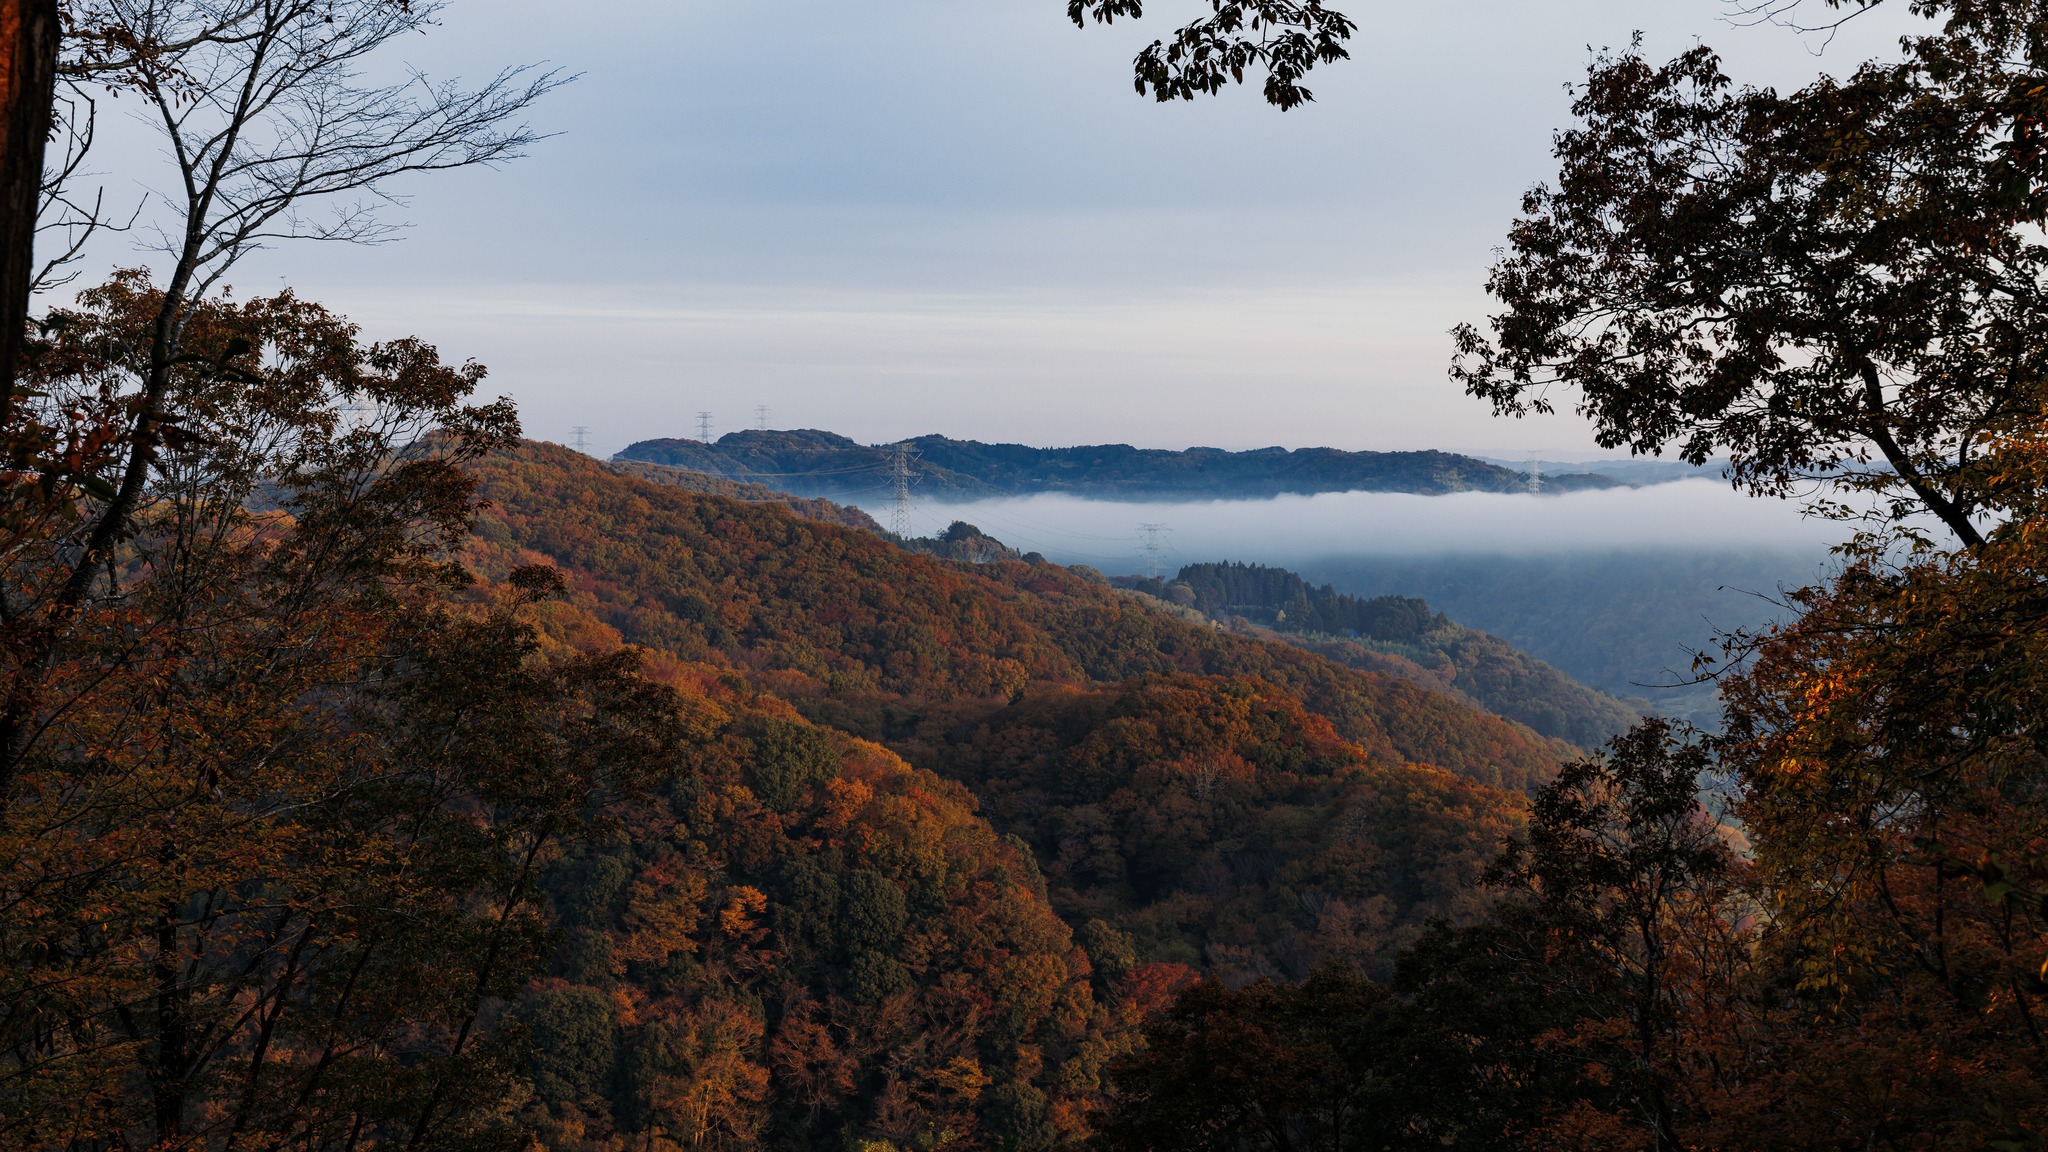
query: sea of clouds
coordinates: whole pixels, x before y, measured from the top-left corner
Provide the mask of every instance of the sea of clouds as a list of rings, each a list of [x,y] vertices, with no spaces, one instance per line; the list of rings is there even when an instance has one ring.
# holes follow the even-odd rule
[[[1467,493],[1437,496],[1368,492],[1173,503],[1120,502],[1045,495],[912,508],[912,532],[931,535],[962,519],[1021,551],[1041,553],[1055,562],[1090,564],[1113,574],[1144,571],[1152,561],[1143,548],[1146,525],[1158,525],[1158,567],[1169,573],[1184,563],[1229,559],[1287,566],[1347,556],[1417,556],[1458,554],[1530,555],[1619,551],[1771,550],[1820,554],[1849,536],[1851,526],[1804,515],[1798,502],[1743,496],[1719,481],[1700,479],[1637,488],[1550,495]],[[866,500],[866,509],[886,522],[890,508],[885,502]]]

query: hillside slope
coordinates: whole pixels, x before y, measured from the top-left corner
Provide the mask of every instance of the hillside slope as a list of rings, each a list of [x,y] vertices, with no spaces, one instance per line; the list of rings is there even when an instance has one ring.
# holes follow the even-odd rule
[[[1287,569],[1240,563],[1204,563],[1184,566],[1173,580],[1125,578],[1116,582],[1245,629],[1257,629],[1354,668],[1407,677],[1468,700],[1543,733],[1591,750],[1627,728],[1639,718],[1638,710],[1489,634],[1459,625],[1420,599],[1395,596],[1358,598],[1313,585]]]
[[[679,487],[694,492],[725,496],[748,502],[780,503],[802,517],[880,532],[881,525],[859,508],[820,499],[796,496],[764,485],[729,479],[699,471],[665,465],[615,459],[607,465],[617,472],[657,484]]]
[[[1375,762],[1292,696],[1256,678],[1180,675],[1141,676],[1111,686],[1046,693],[992,713],[926,752],[944,776],[967,783],[998,830],[1017,835],[1037,852],[1054,908],[1089,939],[1091,925],[1106,924],[1129,937],[1134,955],[1200,967],[1234,983],[1265,977],[1300,979],[1318,965],[1342,959],[1376,972],[1432,918],[1457,919],[1481,907],[1477,880],[1519,818],[1496,792],[1440,770]]]
[[[979,820],[970,794],[877,748],[807,724],[778,702],[720,680],[716,670],[658,664],[649,670],[678,688],[699,741],[653,795],[613,809],[613,833],[571,846],[542,881],[561,940],[550,973],[510,1008],[534,1042],[533,1098],[524,1115],[551,1152],[614,1152],[621,1147],[838,1147],[862,1138],[906,1148],[933,1146],[945,1134],[974,1146],[1047,1148],[1076,1141],[1099,1088],[1097,1071],[1159,991],[1186,980],[1186,971],[1128,964],[1101,976],[1048,905],[1028,851]],[[556,605],[540,614],[558,636],[566,621]]]
[[[1462,623],[1492,634],[1589,684],[1619,696],[1642,699],[1648,709],[1710,728],[1719,724],[1720,708],[1715,682],[1694,683],[1690,674],[1694,652],[1713,651],[1724,632],[1760,629],[1785,616],[1785,590],[1826,581],[1835,567],[1824,550],[1704,549],[1574,554],[1496,555],[1481,554],[1332,559],[1302,566],[1306,575],[1361,597],[1395,594],[1421,597]]]
[[[1176,451],[1117,444],[1054,448],[988,443],[930,435],[911,440],[918,493],[925,498],[952,501],[1057,492],[1101,499],[1263,498],[1278,495],[1364,490],[1432,494],[1466,491],[1518,492],[1528,485],[1526,474],[1467,456],[1437,451],[1353,452],[1328,448],[1227,450],[1199,447]],[[809,496],[871,496],[886,489],[898,459],[894,446],[868,446],[829,431],[806,430],[732,432],[710,443],[679,438],[640,440],[619,453],[617,459],[685,468]],[[1545,488],[1561,491],[1615,486],[1613,480],[1589,473],[1545,477]]]
[[[1231,635],[1088,577],[1046,565],[941,561],[770,503],[752,503],[640,481],[568,451],[529,445],[477,467],[487,506],[468,559],[489,577],[538,561],[564,575],[566,594],[520,608],[555,647],[597,653],[641,643],[646,673],[675,687],[697,740],[654,793],[613,804],[610,827],[555,860],[543,881],[561,943],[549,974],[510,1008],[535,1042],[530,1119],[548,1152],[611,1152],[632,1147],[1069,1148],[1085,1138],[1105,1062],[1131,1045],[1145,1016],[1200,972],[1231,981],[1298,974],[1338,958],[1376,969],[1434,918],[1470,919],[1479,871],[1523,817],[1524,798],[1480,780],[1526,787],[1547,775],[1562,746],[1416,684],[1354,671],[1281,644]]]
[[[1256,676],[1292,692],[1373,757],[1438,766],[1485,783],[1527,792],[1548,776],[1571,748],[1415,683],[1353,670],[1291,647],[1231,635],[1156,611],[1106,585],[1057,566],[1016,563],[953,564],[904,551],[867,533],[802,519],[772,504],[750,504],[637,482],[563,448],[530,445],[478,468],[483,494],[491,501],[479,529],[480,564],[501,567],[543,559],[558,566],[571,583],[573,601],[635,643],[761,672],[782,672],[785,693],[829,707],[859,734],[886,739],[919,707],[963,699],[999,705],[1039,685],[1116,681],[1151,672]]]

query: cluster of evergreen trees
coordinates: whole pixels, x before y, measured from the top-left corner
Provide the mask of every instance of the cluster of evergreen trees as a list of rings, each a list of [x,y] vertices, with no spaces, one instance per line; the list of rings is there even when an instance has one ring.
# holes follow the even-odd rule
[[[1241,615],[1287,632],[1359,636],[1390,642],[1413,643],[1446,621],[1421,600],[1396,596],[1363,599],[1335,592],[1329,585],[1313,586],[1293,571],[1256,564],[1229,562],[1184,565],[1172,582],[1144,590],[1172,599],[1174,584],[1192,591],[1190,605],[1214,617]]]
[[[1389,595],[1366,599],[1340,594],[1327,585],[1316,587],[1289,570],[1246,563],[1212,563],[1184,566],[1175,579],[1121,577],[1115,583],[1202,612],[1219,621],[1254,624],[1272,629],[1310,651],[1357,669],[1404,677],[1468,699],[1494,712],[1530,726],[1541,734],[1591,749],[1624,730],[1640,716],[1639,709],[1582,684],[1495,637],[1458,625],[1420,599]]]

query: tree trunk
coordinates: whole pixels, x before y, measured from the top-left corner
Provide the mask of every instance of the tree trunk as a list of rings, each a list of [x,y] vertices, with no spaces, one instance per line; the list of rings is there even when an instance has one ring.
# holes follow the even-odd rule
[[[16,379],[26,330],[31,282],[34,275],[33,250],[46,144],[50,129],[59,38],[58,0],[0,0],[0,380],[9,390],[0,396],[0,426],[4,426],[12,406],[12,385]]]

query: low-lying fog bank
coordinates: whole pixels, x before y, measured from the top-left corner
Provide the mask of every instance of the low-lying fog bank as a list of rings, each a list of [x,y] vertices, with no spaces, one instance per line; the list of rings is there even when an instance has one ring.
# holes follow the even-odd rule
[[[1354,595],[1416,595],[1462,623],[1500,636],[1592,685],[1704,723],[1713,719],[1712,686],[1683,686],[1694,651],[1712,646],[1719,631],[1759,627],[1777,615],[1780,590],[1813,582],[1827,571],[1829,547],[1849,535],[1849,526],[1802,517],[1795,503],[1741,496],[1717,481],[1693,480],[1646,487],[1550,496],[1467,494],[1433,497],[1378,492],[1173,504],[1107,502],[1047,496],[915,508],[912,531],[928,535],[962,519],[1011,545],[1061,563],[1088,563],[1110,574],[1145,572],[1153,563],[1168,576],[1186,562],[1233,560],[1286,566]],[[1160,525],[1156,560],[1143,549],[1147,525]],[[886,522],[890,507],[876,501],[867,509]]]
[[[1434,555],[1448,553],[1581,553],[1597,550],[1717,550],[1732,548],[1822,552],[1849,533],[1844,525],[1804,518],[1792,502],[1744,497],[1717,481],[1692,480],[1638,488],[1540,496],[1473,493],[1438,496],[1361,492],[1279,497],[1265,500],[1162,503],[1109,502],[1050,495],[914,508],[912,524],[918,534],[940,531],[953,520],[966,520],[1019,549],[1039,552],[1060,563],[1088,563],[1112,572],[1140,571],[1146,566],[1141,525],[1159,523],[1162,554],[1180,562],[1234,559],[1290,564],[1332,556]],[[886,522],[890,506],[883,499],[861,502],[867,510]]]
[[[1718,716],[1713,685],[1693,682],[1690,662],[1695,651],[1717,652],[1717,637],[1730,631],[1759,629],[1782,616],[1782,592],[1817,581],[1827,572],[1827,557],[1813,550],[1730,549],[1596,550],[1583,553],[1469,554],[1330,557],[1299,565],[1309,579],[1361,596],[1396,594],[1421,597],[1456,621],[1495,634],[1592,685],[1620,696],[1646,700],[1653,710],[1711,727]]]

